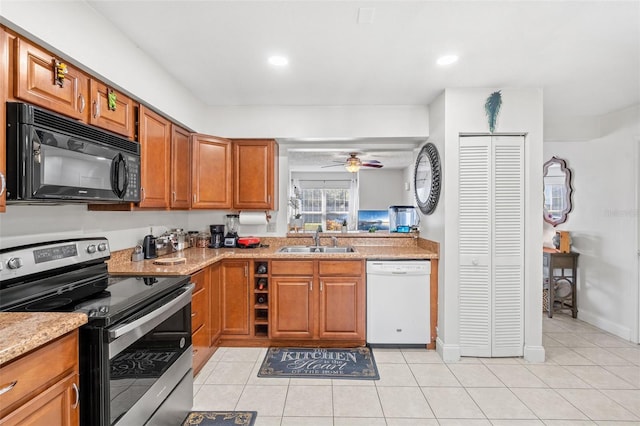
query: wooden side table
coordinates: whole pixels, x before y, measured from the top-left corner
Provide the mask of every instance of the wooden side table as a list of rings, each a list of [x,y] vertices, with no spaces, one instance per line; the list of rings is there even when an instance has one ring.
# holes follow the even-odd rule
[[[579,254],[574,252],[562,253],[555,249],[549,248],[543,248],[543,275],[544,279],[543,288],[547,290],[545,301],[548,307],[548,317],[551,318],[554,311],[566,310],[570,310],[573,318],[577,318],[577,262]],[[556,300],[556,288],[560,282],[570,283],[571,289],[571,294],[565,298]],[[571,301],[568,302],[569,297]]]

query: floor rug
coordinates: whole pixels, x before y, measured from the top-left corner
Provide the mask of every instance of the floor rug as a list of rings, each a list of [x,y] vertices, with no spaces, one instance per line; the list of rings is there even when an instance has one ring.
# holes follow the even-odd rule
[[[196,425],[201,426],[253,426],[257,416],[257,412],[253,411],[239,412],[241,411],[194,411],[189,414],[181,426],[192,426]]]
[[[372,352],[367,346],[357,348],[333,349],[309,348],[269,348],[258,374],[258,377],[279,377],[312,378],[359,379],[379,380],[379,375]]]

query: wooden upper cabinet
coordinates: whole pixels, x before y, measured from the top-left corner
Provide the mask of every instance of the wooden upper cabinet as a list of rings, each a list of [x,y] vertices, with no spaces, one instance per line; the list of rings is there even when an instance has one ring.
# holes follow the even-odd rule
[[[186,130],[172,124],[171,149],[171,192],[170,207],[173,209],[189,209],[191,206],[191,154],[190,133]]]
[[[135,132],[135,108],[136,104],[132,99],[96,80],[90,79],[90,92],[91,96],[89,118],[89,123],[102,128],[124,136],[134,140]],[[110,93],[113,99],[112,105],[109,102],[109,97]]]
[[[9,41],[8,35],[4,29],[0,26],[0,129],[4,129],[0,133],[0,212],[4,212],[6,208],[6,130],[6,102],[8,98],[9,76],[9,49],[8,45]]]
[[[15,97],[22,100],[77,119],[86,120],[88,109],[88,89],[89,79],[87,75],[67,63],[63,60],[40,48],[26,40],[18,37],[15,41],[15,67],[14,92]],[[62,85],[56,84],[56,63],[64,63],[67,70]]]
[[[233,209],[257,209],[274,210],[278,204],[277,196],[278,192],[278,169],[277,165],[278,157],[278,146],[275,140],[255,139],[233,140],[234,147],[233,152]]]
[[[141,186],[142,198],[138,207],[149,208],[169,208],[171,136],[171,123],[163,117],[142,105],[139,114],[139,140],[141,147]]]
[[[192,139],[192,178],[191,182],[192,200],[191,207],[205,209],[228,209],[232,207],[231,191],[232,185],[231,160],[232,156],[232,145],[230,140],[217,137],[199,134],[193,134]]]

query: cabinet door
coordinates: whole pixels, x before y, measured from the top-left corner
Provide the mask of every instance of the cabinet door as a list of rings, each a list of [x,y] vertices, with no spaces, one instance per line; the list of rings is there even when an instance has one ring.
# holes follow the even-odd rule
[[[215,209],[226,209],[231,208],[232,175],[231,170],[231,140],[210,136],[197,134],[192,136],[192,208]]]
[[[221,272],[220,264],[216,263],[209,267],[210,269],[210,346],[215,345],[221,334],[222,329],[221,322],[221,312],[222,308],[221,297]]]
[[[16,50],[16,65],[15,94],[16,98],[41,106],[73,118],[86,120],[88,84],[89,79],[85,74],[71,66],[61,59],[21,38],[17,38],[15,42]],[[55,72],[55,62],[65,63],[68,68],[61,86],[55,82]]]
[[[57,382],[50,386],[44,391],[0,420],[0,423],[4,426],[16,426],[20,425],[41,426],[50,426],[54,425],[67,426],[79,426],[79,391],[78,387],[79,379],[78,374],[72,374]]]
[[[189,209],[191,205],[191,152],[190,135],[188,131],[172,124],[171,149],[171,196],[170,205],[172,209]]]
[[[170,174],[170,151],[171,125],[169,121],[146,107],[140,106],[140,128],[141,160],[141,173],[142,199],[139,206],[153,208],[169,208]]]
[[[313,277],[272,277],[270,284],[270,311],[271,315],[270,328],[270,338],[312,338],[314,334],[314,316]]]
[[[6,102],[8,98],[9,59],[8,36],[4,29],[0,26],[0,129],[6,129]],[[6,131],[0,131],[0,212],[4,212],[6,208]]]
[[[365,290],[363,280],[359,277],[320,277],[319,288],[319,338],[324,339],[365,339]]]
[[[276,195],[277,191],[277,143],[272,140],[234,140],[233,178],[234,190],[233,207],[237,209],[260,209],[273,210],[277,203]]]
[[[221,266],[222,302],[222,334],[239,335],[248,335],[250,330],[249,323],[249,284],[248,261],[223,261]]]
[[[90,81],[91,105],[88,123],[122,135],[130,139],[134,139],[135,131],[135,107],[136,103],[130,98],[122,93],[118,92],[99,81],[92,79]],[[115,99],[110,108],[109,99],[110,93]]]

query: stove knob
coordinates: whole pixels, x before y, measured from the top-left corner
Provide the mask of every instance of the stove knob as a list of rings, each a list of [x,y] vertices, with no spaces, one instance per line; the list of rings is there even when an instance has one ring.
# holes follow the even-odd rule
[[[92,254],[96,252],[96,246],[93,244],[92,244],[88,246],[86,250],[89,254]]]
[[[23,266],[23,262],[22,262],[21,258],[15,257],[17,258],[11,258],[7,261],[7,265],[9,269],[17,269]]]
[[[100,243],[99,245],[98,243],[97,249],[98,247],[98,251],[106,251],[107,247],[107,244],[105,243]]]

